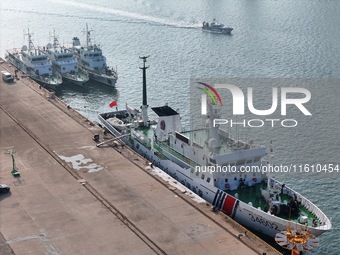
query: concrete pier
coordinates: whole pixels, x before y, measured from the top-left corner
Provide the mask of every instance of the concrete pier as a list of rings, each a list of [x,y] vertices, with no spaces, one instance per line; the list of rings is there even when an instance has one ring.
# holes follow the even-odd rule
[[[11,193],[0,195],[0,254],[32,255],[49,254],[55,255],[132,254],[186,254],[190,255],[223,254],[243,255],[260,254],[281,254],[274,249],[221,213],[212,212],[210,206],[188,192],[170,185],[171,179],[165,180],[157,176],[144,159],[123,146],[114,147],[109,145],[97,148],[92,138],[94,134],[100,134],[101,141],[106,138],[101,129],[69,107],[53,95],[28,78],[21,76],[19,72],[19,80],[11,84],[0,82],[0,182],[11,186]],[[14,178],[11,173],[12,161],[8,151],[14,151],[15,165],[20,174],[20,178]],[[15,71],[5,62],[1,61],[0,70]]]

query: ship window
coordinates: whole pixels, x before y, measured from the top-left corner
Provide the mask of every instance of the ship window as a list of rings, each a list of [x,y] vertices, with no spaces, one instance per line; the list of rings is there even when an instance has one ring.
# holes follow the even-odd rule
[[[241,160],[238,160],[236,163],[236,165],[244,165],[245,163],[245,159]]]
[[[254,178],[256,175],[255,171],[253,174]]]
[[[234,177],[235,182],[237,179],[237,177]]]
[[[206,181],[209,183],[211,179],[209,176]]]
[[[196,171],[196,176],[199,176],[199,171]]]
[[[226,184],[228,182],[228,178],[226,178],[225,180]]]
[[[248,164],[252,162],[252,159],[249,159],[245,162]]]
[[[194,173],[194,168],[191,168],[190,172],[193,173]]]
[[[205,175],[203,174],[202,173],[201,179],[204,180],[205,179]]]

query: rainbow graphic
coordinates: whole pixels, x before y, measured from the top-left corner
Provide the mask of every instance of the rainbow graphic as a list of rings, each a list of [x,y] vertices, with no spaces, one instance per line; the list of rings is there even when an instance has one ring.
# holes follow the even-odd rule
[[[200,82],[196,82],[199,84],[204,86],[203,88],[201,87],[196,87],[206,93],[204,94],[202,94],[201,101],[202,102],[201,107],[201,113],[202,115],[206,115],[207,113],[207,96],[208,94],[214,104],[212,105],[217,105],[217,99],[219,103],[222,107],[222,100],[219,94],[214,87],[206,83]]]

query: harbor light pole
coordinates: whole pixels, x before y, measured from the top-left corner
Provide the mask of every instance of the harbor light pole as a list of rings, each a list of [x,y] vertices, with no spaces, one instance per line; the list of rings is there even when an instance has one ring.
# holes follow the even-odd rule
[[[14,177],[18,178],[16,177],[20,177],[20,172],[16,169],[14,155],[15,151],[11,150],[13,149],[9,149],[7,150],[6,150],[5,154],[10,154],[12,159],[12,169],[11,173]]]

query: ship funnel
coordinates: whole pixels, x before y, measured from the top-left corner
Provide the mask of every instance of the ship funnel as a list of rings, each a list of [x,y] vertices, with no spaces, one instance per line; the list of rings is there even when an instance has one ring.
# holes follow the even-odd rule
[[[143,70],[143,94],[142,111],[142,117],[144,126],[147,126],[148,124],[148,120],[147,107],[148,109],[147,101],[147,97],[146,80],[146,69],[150,67],[146,65],[147,58],[150,56],[144,56],[142,57],[138,57],[143,60],[143,67],[141,67],[139,68]]]

